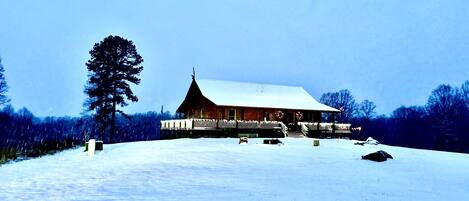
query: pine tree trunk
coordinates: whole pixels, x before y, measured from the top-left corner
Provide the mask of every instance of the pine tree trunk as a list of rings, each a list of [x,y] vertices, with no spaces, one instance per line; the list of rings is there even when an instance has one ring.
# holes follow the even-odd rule
[[[97,121],[98,135],[97,137],[101,140],[104,140],[105,124],[104,122],[97,120],[95,121]],[[97,136],[92,136],[90,135],[89,139],[93,138],[93,139]]]
[[[113,143],[113,137],[115,133],[115,125],[116,109],[116,102],[114,99],[113,101],[111,121],[110,135],[109,139],[109,143]],[[116,95],[116,89],[114,86],[113,93],[113,100]]]

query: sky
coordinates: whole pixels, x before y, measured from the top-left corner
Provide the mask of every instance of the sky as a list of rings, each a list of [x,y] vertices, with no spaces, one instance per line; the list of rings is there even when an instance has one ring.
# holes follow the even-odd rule
[[[281,0],[201,0],[197,1],[117,0],[46,1],[22,0],[2,0],[0,7],[0,54],[9,86],[8,96],[16,109],[26,107],[37,116],[79,116],[83,111],[82,104],[86,97],[83,91],[87,78],[86,62],[93,45],[109,35],[119,35],[133,41],[144,59],[141,84],[132,88],[140,100],[123,109],[128,113],[160,111],[162,104],[166,110],[174,111],[183,100],[190,84],[192,69],[195,66],[197,79],[213,79],[302,86],[317,100],[323,93],[349,89],[358,102],[368,99],[376,103],[378,114],[388,114],[401,105],[424,105],[433,89],[444,83],[459,87],[469,76],[469,0],[353,0],[299,0],[293,1]]]

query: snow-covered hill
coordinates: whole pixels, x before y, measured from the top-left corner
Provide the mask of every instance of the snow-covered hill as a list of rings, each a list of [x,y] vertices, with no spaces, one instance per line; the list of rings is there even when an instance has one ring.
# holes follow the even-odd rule
[[[283,139],[285,146],[261,145],[261,139],[251,139],[249,144],[239,145],[237,139],[180,139],[176,140],[126,143],[105,146],[105,150],[90,158],[80,149],[69,150],[50,156],[0,166],[0,200],[323,200],[469,200],[469,155],[377,145],[358,146],[347,140],[321,140],[321,147],[313,147],[310,139]],[[381,149],[393,155],[395,159],[380,163],[362,160],[359,156]]]

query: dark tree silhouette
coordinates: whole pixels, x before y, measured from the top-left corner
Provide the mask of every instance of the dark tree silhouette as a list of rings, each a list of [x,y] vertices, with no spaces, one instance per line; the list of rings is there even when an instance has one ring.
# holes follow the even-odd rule
[[[432,133],[431,122],[428,121],[427,114],[425,108],[420,106],[414,106],[408,107],[402,106],[397,109],[393,111],[390,119],[390,123],[388,126],[392,127],[394,132],[389,135],[393,135],[394,141],[400,145],[410,147],[430,148],[433,140]]]
[[[94,117],[88,116],[77,117],[73,118],[69,117],[50,117],[40,118],[36,117],[26,108],[22,108],[15,112],[14,108],[10,105],[6,105],[0,112],[0,165],[5,162],[12,159],[19,158],[35,157],[52,153],[79,145],[83,145],[85,141],[85,136],[83,131],[87,131],[89,136],[96,136],[99,131],[94,122]],[[165,115],[164,119],[171,119],[175,116],[168,112],[162,114],[154,112],[149,112],[141,114],[132,114],[130,119],[118,114],[116,116],[117,128],[120,134],[115,137],[114,142],[123,142],[149,140],[155,140],[160,139],[160,121]]]
[[[431,118],[439,133],[437,137],[437,142],[440,149],[445,149],[448,147],[455,147],[454,144],[459,143],[462,138],[458,137],[457,133],[458,134],[462,128],[460,120],[466,119],[467,113],[467,108],[465,107],[463,99],[459,90],[448,85],[439,85],[436,89],[432,91],[427,103],[427,110],[430,118]]]
[[[6,82],[4,74],[4,68],[2,64],[1,63],[1,57],[0,59],[0,106],[4,105],[10,101],[6,94],[6,93],[8,90],[7,82]]]
[[[464,117],[460,118],[459,120],[462,125],[461,132],[462,141],[463,141],[462,147],[466,147],[462,149],[463,152],[469,152],[469,132],[467,132],[469,129],[469,123],[468,125],[469,119],[469,79],[462,84],[460,92],[465,107],[464,107],[466,111]]]
[[[336,116],[336,120],[340,122],[348,122],[353,118],[354,114],[356,111],[357,105],[354,98],[349,90],[345,89],[343,89],[338,92],[328,93],[323,94],[320,99],[320,102],[335,108],[339,109],[341,112],[340,114]],[[331,120],[327,113],[325,119]]]
[[[401,106],[392,112],[391,118],[398,119],[419,119],[424,117],[426,113],[424,112],[426,112],[424,108],[419,106],[413,106],[409,107]]]
[[[464,82],[461,87],[461,95],[465,105],[466,105],[467,108],[469,108],[469,80],[468,80]]]
[[[135,46],[132,41],[123,38],[119,36],[109,36],[99,43],[96,43],[90,52],[91,58],[86,64],[87,68],[89,72],[88,77],[88,81],[85,87],[85,93],[89,96],[84,105],[88,111],[95,111],[95,119],[99,126],[100,135],[102,140],[107,127],[110,127],[109,138],[111,144],[116,130],[116,112],[126,116],[124,112],[116,107],[124,107],[128,105],[126,99],[136,103],[139,99],[133,93],[130,87],[130,83],[138,85],[140,81],[139,75],[143,68],[141,65],[143,58],[138,54]]]
[[[452,119],[453,121],[461,111],[461,107],[463,103],[463,101],[457,89],[455,89],[448,85],[439,85],[436,89],[432,91],[427,103],[427,108],[429,115],[443,124],[451,123]],[[447,127],[447,125],[444,126]]]
[[[376,115],[376,110],[375,112],[376,106],[372,101],[368,100],[364,100],[358,105],[357,112],[359,117],[368,120],[372,118]]]

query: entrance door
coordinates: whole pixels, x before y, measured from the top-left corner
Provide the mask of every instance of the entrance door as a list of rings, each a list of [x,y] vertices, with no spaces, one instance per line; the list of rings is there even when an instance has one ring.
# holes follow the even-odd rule
[[[289,111],[288,111],[284,112],[284,114],[283,123],[288,126],[290,125],[288,124],[292,124],[296,123],[294,121],[294,116],[293,112]]]

